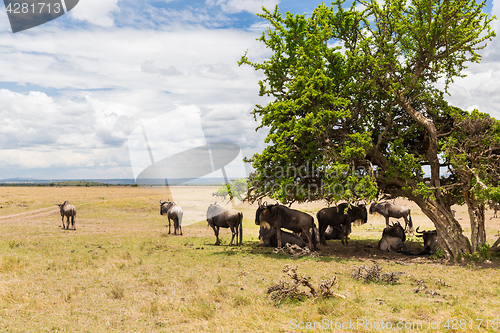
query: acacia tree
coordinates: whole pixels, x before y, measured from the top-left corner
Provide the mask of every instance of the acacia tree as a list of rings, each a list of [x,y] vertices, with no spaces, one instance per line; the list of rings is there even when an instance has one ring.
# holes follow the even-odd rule
[[[373,199],[378,192],[389,197],[405,197],[415,202],[437,227],[440,246],[450,260],[471,251],[470,242],[451,213],[451,205],[459,201],[458,178],[455,172],[443,174],[440,167],[449,164],[443,148],[454,128],[456,117],[466,113],[449,105],[443,97],[454,77],[461,76],[467,62],[478,62],[482,57],[477,53],[494,34],[489,25],[492,18],[482,12],[485,2],[478,4],[473,0],[388,0],[382,6],[373,1],[354,1],[350,8],[344,10],[342,1],[337,1],[332,7],[318,6],[309,18],[288,13],[283,19],[277,6],[273,13],[265,9],[259,16],[269,22],[269,27],[259,39],[274,52],[271,57],[262,63],[251,62],[245,54],[239,62],[264,71],[265,79],[260,82],[260,94],[273,96],[274,100],[266,106],[257,105],[253,114],[263,119],[260,127],[269,127],[268,145],[261,154],[255,154],[251,160],[256,171],[250,178],[249,201],[268,195],[284,202],[324,199],[330,202],[344,199],[351,201],[357,198]],[[442,78],[446,86],[440,91],[435,84]]]
[[[453,130],[445,146],[445,153],[450,162],[453,171],[457,176],[458,181],[454,186],[461,192],[463,200],[467,205],[471,227],[471,235],[472,249],[476,250],[486,242],[485,221],[485,205],[490,201],[498,202],[500,197],[500,188],[498,187],[500,179],[500,122],[483,113],[474,110],[470,115],[463,116],[457,115]]]

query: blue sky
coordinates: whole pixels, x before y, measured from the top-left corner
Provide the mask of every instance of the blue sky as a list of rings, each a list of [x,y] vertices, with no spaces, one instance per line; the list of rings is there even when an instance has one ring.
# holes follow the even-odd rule
[[[148,151],[143,142],[134,139],[143,137],[142,125],[157,160],[167,156],[158,152],[163,149],[172,153],[211,141],[231,141],[241,146],[241,156],[250,156],[264,147],[265,131],[254,132],[257,125],[250,113],[254,105],[266,103],[267,99],[258,95],[258,81],[263,75],[247,67],[238,67],[237,62],[247,49],[253,60],[264,60],[269,52],[256,40],[264,28],[263,22],[255,14],[262,6],[271,9],[278,3],[283,12],[309,13],[320,3],[311,1],[227,0],[184,1],[176,0],[80,0],[79,4],[67,14],[44,25],[12,34],[5,9],[0,10],[0,150],[0,179],[19,177],[49,179],[133,178],[144,163],[140,158]],[[472,65],[466,72],[468,78],[457,80],[451,87],[449,101],[464,109],[478,108],[500,119],[500,78],[500,42],[494,41],[483,51],[484,59],[481,65]],[[229,175],[240,176],[245,173],[241,163],[235,163],[227,168]],[[497,3],[489,1],[488,10],[500,13]],[[155,145],[155,141],[170,142],[169,146]],[[185,111],[188,117],[173,117]]]

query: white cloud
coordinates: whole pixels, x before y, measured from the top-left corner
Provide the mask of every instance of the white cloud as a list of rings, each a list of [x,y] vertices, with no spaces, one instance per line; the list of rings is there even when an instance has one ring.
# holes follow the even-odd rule
[[[234,72],[228,64],[218,63],[214,64],[204,64],[196,66],[195,70],[195,74],[201,77],[219,80],[234,80],[238,78],[237,74]]]
[[[141,66],[141,70],[146,73],[159,74],[165,76],[179,76],[183,74],[173,66],[170,66],[166,69],[160,68],[155,65],[154,61],[145,61]]]
[[[206,4],[212,5],[216,5],[220,6],[223,11],[229,13],[237,13],[245,11],[251,13],[262,13],[262,6],[270,10],[274,9],[275,6],[281,2],[277,0],[208,0]]]
[[[204,28],[193,28],[165,31],[122,29],[113,28],[106,30],[61,30],[56,33],[41,31],[36,34],[6,35],[0,41],[0,81],[11,82],[12,88],[0,91],[0,145],[3,150],[0,158],[9,162],[0,168],[5,178],[20,176],[39,178],[81,177],[96,178],[133,178],[127,148],[127,138],[140,122],[159,116],[184,105],[193,105],[203,111],[202,120],[206,135],[228,139],[245,149],[262,141],[261,134],[253,131],[257,125],[249,114],[253,105],[259,102],[257,81],[260,75],[248,66],[238,67],[237,62],[247,49],[252,60],[260,60],[268,51],[255,40],[257,33],[227,29],[212,30]],[[212,110],[231,109],[232,120],[220,121]],[[62,159],[56,158],[62,151],[67,155]],[[28,89],[34,85],[41,88]],[[245,156],[253,154],[252,149]]]
[[[69,12],[70,15],[73,19],[81,21],[86,21],[92,24],[104,27],[110,27],[114,25],[114,21],[112,17],[113,14],[119,12],[118,4],[119,0],[81,0],[76,7]]]

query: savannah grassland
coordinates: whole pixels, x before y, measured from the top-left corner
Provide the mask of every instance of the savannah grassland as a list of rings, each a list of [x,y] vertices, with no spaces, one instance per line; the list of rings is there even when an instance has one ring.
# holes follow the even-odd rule
[[[0,187],[0,332],[275,332],[308,331],[296,329],[290,323],[331,321],[340,323],[361,320],[366,322],[402,324],[422,323],[421,329],[393,330],[400,332],[467,332],[500,331],[500,323],[494,327],[494,319],[500,319],[500,277],[497,258],[486,264],[471,262],[452,264],[426,258],[382,253],[375,248],[385,222],[380,216],[369,216],[368,224],[353,228],[350,245],[342,246],[339,241],[330,241],[327,247],[320,247],[320,258],[291,259],[288,255],[273,254],[273,249],[258,248],[258,230],[254,223],[255,206],[243,205],[238,207],[244,214],[244,246],[228,248],[230,232],[222,230],[222,246],[214,246],[215,238],[203,218],[215,187],[185,187],[175,199],[185,212],[183,236],[168,235],[165,216],[160,216],[158,201],[166,198],[164,189],[132,187]],[[312,284],[317,285],[322,280],[336,276],[338,284],[333,290],[347,298],[291,300],[276,304],[266,294],[267,288],[280,281],[284,264],[298,266],[297,272],[311,277]],[[365,265],[372,266],[375,261],[387,272],[403,272],[397,284],[367,283],[350,278],[354,266]],[[58,208],[54,203],[68,200],[77,207],[77,231],[62,230]],[[490,219],[492,212],[488,210],[486,220],[490,246],[500,230],[500,219]],[[429,229],[433,226],[414,204],[405,202],[412,208],[414,225]],[[313,215],[325,204],[319,202],[294,206]],[[456,207],[458,218],[467,233],[468,216],[465,207]],[[424,292],[415,293],[419,280],[438,295]],[[419,238],[410,238],[409,248],[416,253],[420,245]],[[328,331],[383,332],[360,326],[354,329]],[[428,321],[439,322],[439,330],[428,329]],[[443,327],[449,318],[449,328]]]

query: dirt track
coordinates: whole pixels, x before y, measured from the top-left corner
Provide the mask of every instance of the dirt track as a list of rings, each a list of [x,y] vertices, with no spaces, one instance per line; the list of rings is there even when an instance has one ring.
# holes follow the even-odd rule
[[[8,215],[4,216],[0,216],[0,220],[8,220],[19,219],[23,217],[29,216],[30,218],[43,216],[55,214],[59,212],[59,208],[47,207],[31,211],[15,214]]]

